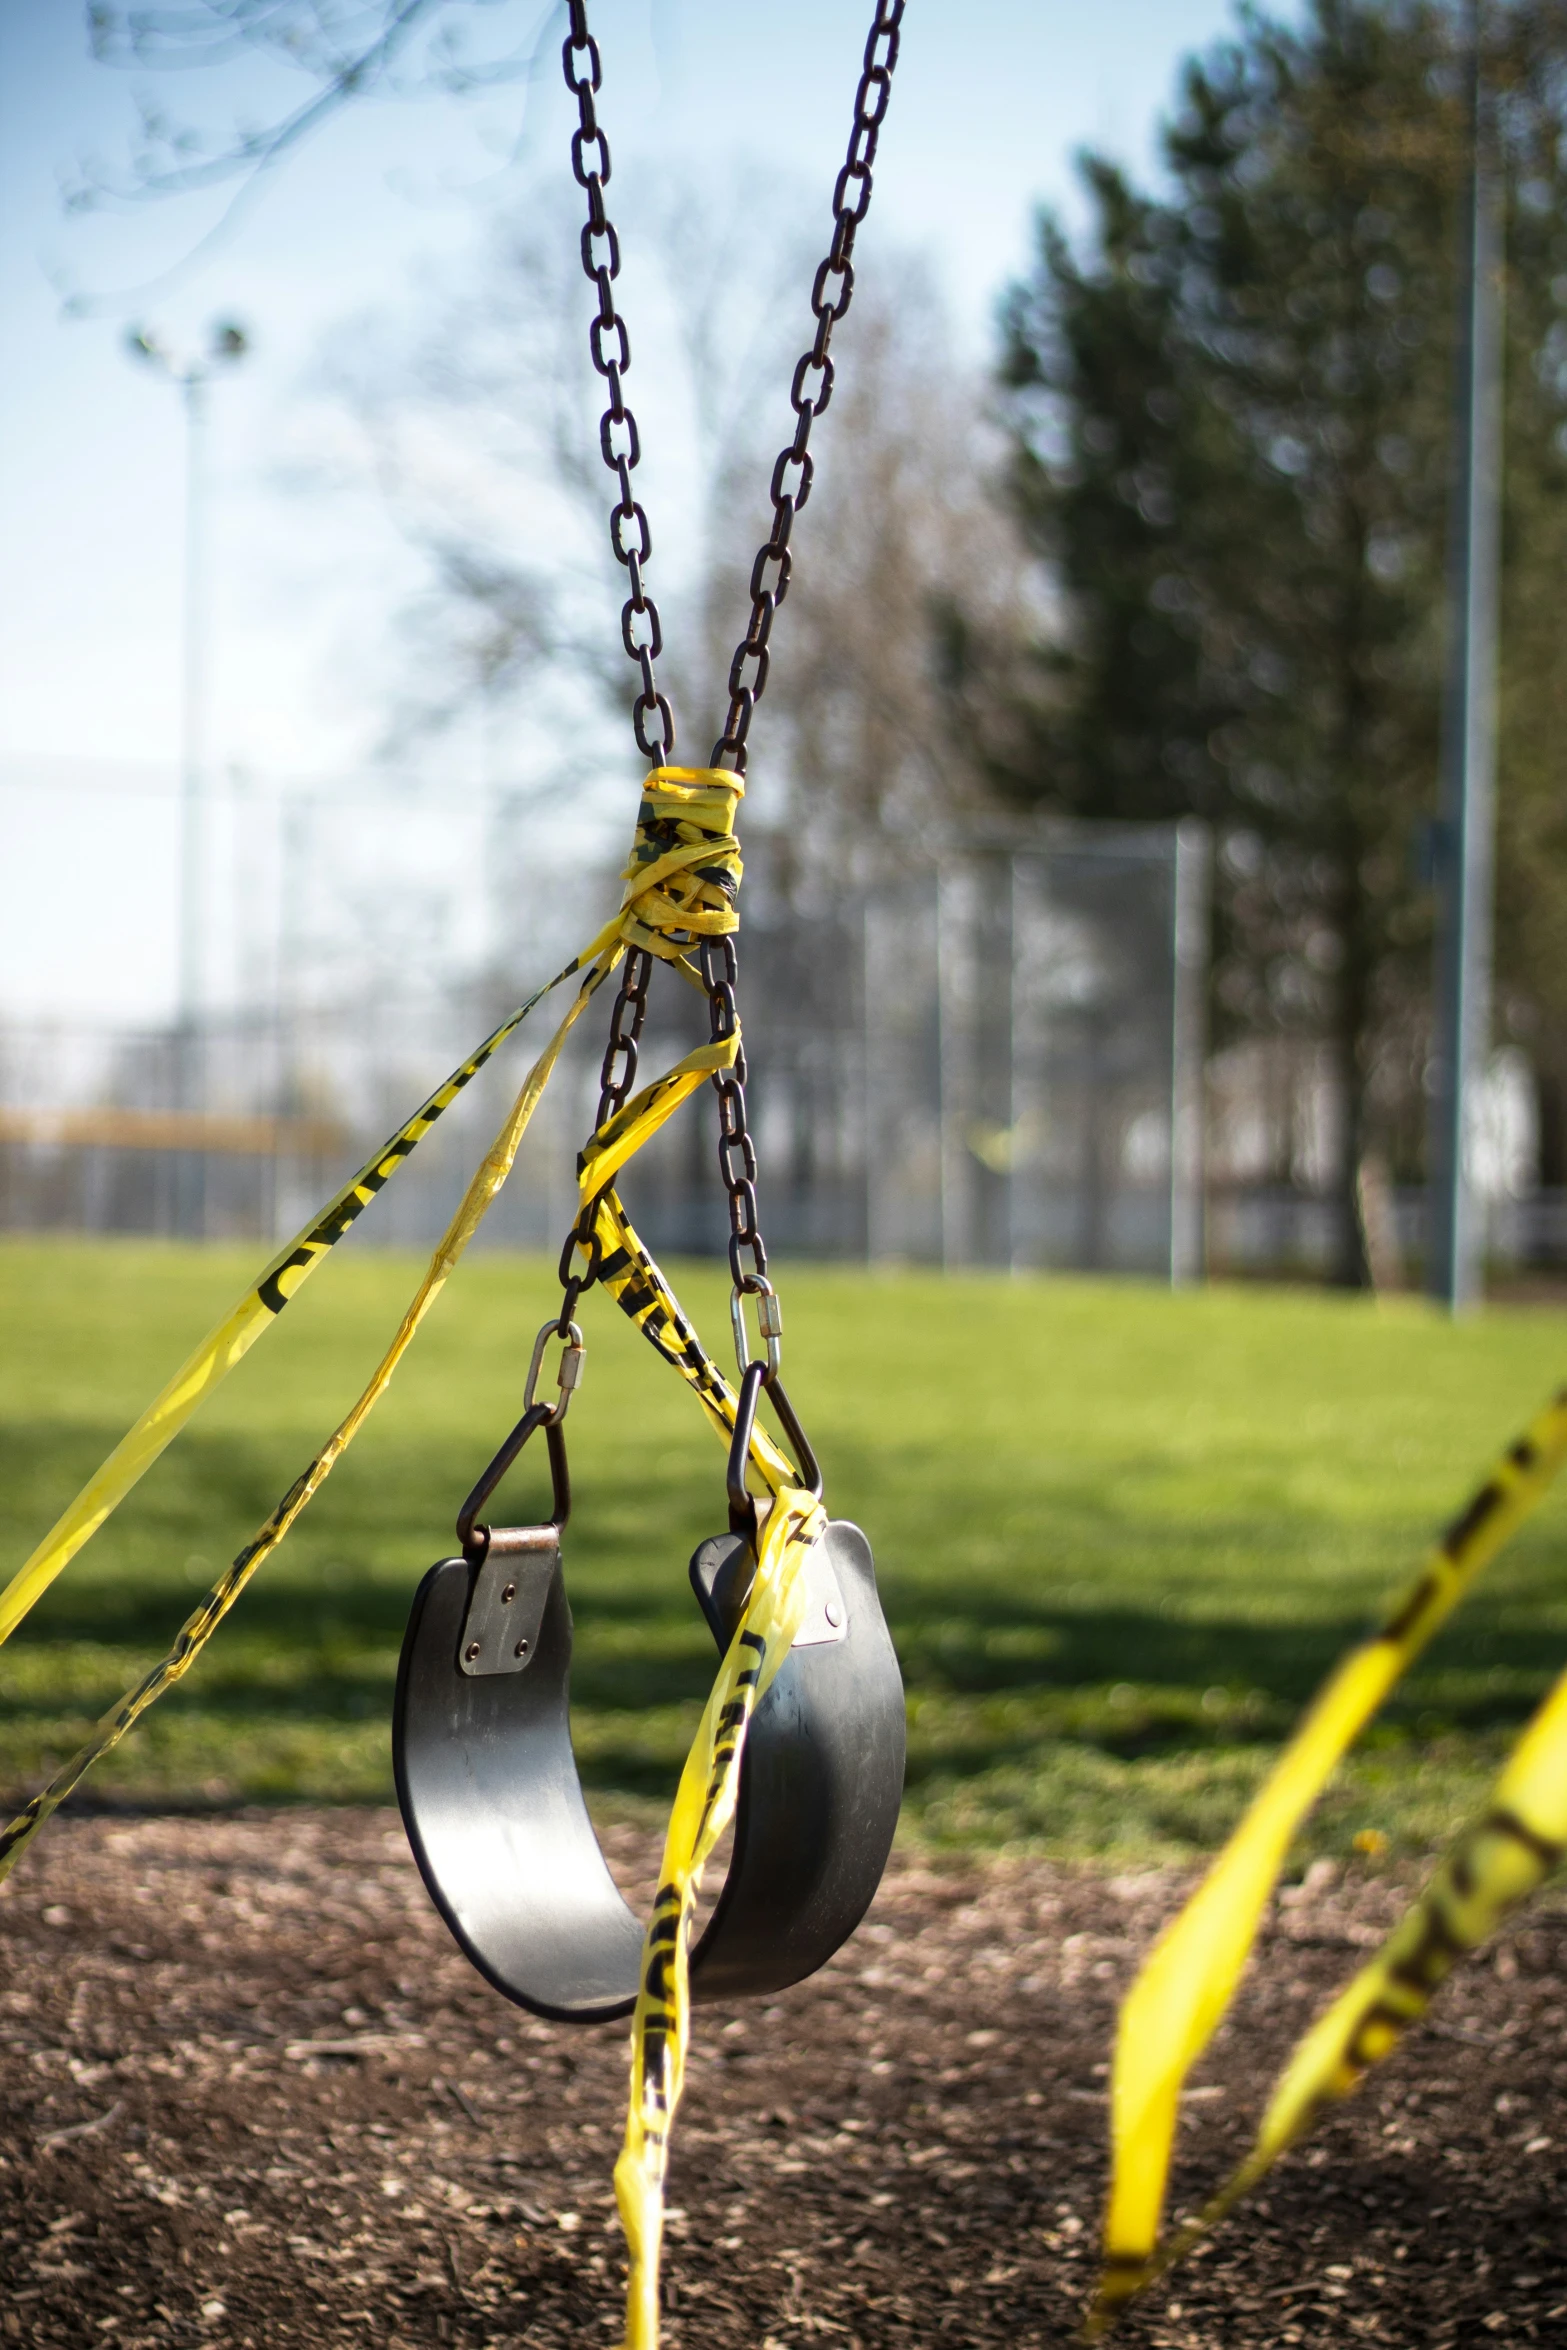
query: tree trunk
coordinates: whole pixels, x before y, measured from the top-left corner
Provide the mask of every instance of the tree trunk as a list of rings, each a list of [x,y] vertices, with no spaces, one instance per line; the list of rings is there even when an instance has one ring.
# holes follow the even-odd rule
[[[1368,1146],[1367,1119],[1366,1045],[1370,1024],[1371,962],[1366,931],[1368,912],[1359,873],[1361,845],[1352,839],[1341,851],[1339,936],[1343,958],[1334,1000],[1334,1018],[1329,1044],[1340,1111],[1338,1162],[1334,1170],[1335,1244],[1329,1279],[1337,1286],[1359,1290],[1371,1286],[1371,1274],[1359,1202],[1359,1171]]]

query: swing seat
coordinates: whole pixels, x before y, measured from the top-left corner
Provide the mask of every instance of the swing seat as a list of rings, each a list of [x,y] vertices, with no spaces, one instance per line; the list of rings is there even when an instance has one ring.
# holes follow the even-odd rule
[[[542,2017],[584,2024],[628,2015],[638,1992],[643,1929],[611,1879],[586,1809],[568,1725],[572,1620],[561,1571],[559,1524],[489,1532],[482,1555],[445,1558],[420,1583],[405,1636],[394,1703],[393,1750],[398,1798],[412,1849],[432,1898],[468,1958],[501,1994]],[[743,1753],[731,1863],[718,1902],[691,1958],[692,1998],[709,2002],[780,1991],[812,1974],[850,1936],[870,1905],[889,1854],[904,1782],[905,1712],[900,1672],[877,1592],[869,1543],[855,1525],[833,1521],[806,1559],[807,1618],[753,1717]],[[734,1531],[702,1543],[690,1564],[693,1588],[722,1654],[734,1633],[754,1569],[752,1541]]]

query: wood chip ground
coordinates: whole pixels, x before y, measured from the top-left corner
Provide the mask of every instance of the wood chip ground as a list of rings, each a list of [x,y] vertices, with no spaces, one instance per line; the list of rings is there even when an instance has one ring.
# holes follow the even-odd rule
[[[622,2259],[610,2188],[626,2075],[624,2027],[567,2031],[512,2010],[467,1967],[429,1907],[393,1814],[284,1812],[199,1819],[68,1817],[55,1824],[0,1897],[0,2318],[5,2340],[126,2350],[472,2346],[563,2350],[617,2342]],[[1106,2124],[1105,2063],[1117,1996],[1184,1883],[1167,1871],[1125,1876],[1016,1860],[894,1864],[868,1925],[820,1978],[759,2009],[702,2011],[672,2172],[667,2338],[671,2350],[880,2350],[880,2345],[1066,2345],[1091,2287]],[[1566,1914],[1537,1914],[1450,1987],[1438,2015],[1206,2251],[1127,2321],[1127,2348],[1567,2343]],[[1193,2198],[1234,2160],[1285,2048],[1397,1911],[1394,1886],[1319,1879],[1281,1904],[1237,2012],[1205,2067],[1183,2131],[1179,2194]],[[625,1829],[611,1839],[623,1881],[646,1884],[648,1841]]]

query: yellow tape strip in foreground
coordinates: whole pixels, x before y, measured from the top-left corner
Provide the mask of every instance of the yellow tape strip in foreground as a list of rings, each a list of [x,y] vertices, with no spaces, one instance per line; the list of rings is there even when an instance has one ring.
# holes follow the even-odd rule
[[[1157,2255],[1157,2273],[1170,2268],[1222,2219],[1329,2105],[1351,2095],[1369,2068],[1389,2054],[1407,2029],[1420,2018],[1459,1960],[1477,1949],[1560,1863],[1567,1851],[1567,1678],[1565,1673],[1531,1721],[1492,1790],[1487,1806],[1455,1839],[1431,1879],[1380,1950],[1298,2045],[1275,2088],[1251,2154],[1195,2220]]]
[[[726,934],[738,925],[728,893],[741,871],[731,821],[742,786],[724,771],[658,770],[647,781],[620,914],[558,978],[581,972],[579,991],[472,1182],[387,1352],[353,1408],[185,1625],[171,1651],[102,1719],[90,1741],[0,1834],[0,1878],[85,1773],[191,1665],[255,1571],[280,1543],[365,1421],[510,1169],[519,1143],[572,1024],[628,946],[644,946],[694,977],[687,950],[694,936]],[[626,2339],[632,2350],[657,2350],[659,2265],[669,2130],[681,2091],[689,2027],[689,1942],[693,1911],[706,1861],[734,1814],[747,1727],[799,1629],[806,1601],[800,1564],[827,1522],[820,1502],[793,1482],[796,1472],[760,1426],[752,1442],[751,1461],[772,1494],[755,1581],[684,1768],[666,1841],[661,1883],[646,1938],[633,2029],[633,2093],[615,2189],[630,2248]],[[583,1153],[581,1197],[593,1210],[598,1275],[659,1351],[691,1384],[720,1434],[732,1432],[736,1403],[610,1189],[615,1174],[710,1074],[733,1063],[740,1049],[738,1022],[732,1039],[700,1048],[630,1101]],[[481,1049],[486,1056],[517,1023],[519,1012]]]
[[[5,1640],[66,1565],[91,1538],[210,1393],[225,1378],[457,1096],[533,1008],[566,979],[581,973],[580,995],[587,996],[618,962],[628,943],[645,947],[688,972],[687,936],[725,933],[738,927],[726,888],[737,886],[743,868],[732,824],[744,783],[724,770],[654,769],[645,780],[620,909],[586,948],[500,1025],[271,1263],[174,1375],[0,1592],[0,1643]],[[695,1073],[662,1112],[667,1115],[701,1079]],[[663,1120],[659,1117],[639,1132],[617,1165]],[[682,937],[668,940],[651,923],[672,922]],[[694,1055],[671,1078],[698,1066]]]
[[[0,1593],[0,1643],[6,1639],[44,1591],[109,1516],[199,1406],[238,1363],[442,1115],[546,991],[542,990],[508,1017],[271,1262],[228,1314],[213,1328],[130,1429]]]
[[[629,937],[684,968],[684,947],[646,928],[653,905],[687,930],[721,934],[738,926],[723,881],[738,881],[741,861],[731,825],[743,785],[721,770],[654,770],[645,784],[620,910],[585,949],[502,1023],[296,1240],[283,1250],[139,1420],[0,1596],[0,1639],[6,1635],[157,1457],[207,1393],[225,1376],[450,1103],[533,1008],[568,977],[579,977],[573,1004],[526,1080],[511,1113],[477,1172],[385,1357],[352,1410],[181,1629],[173,1648],[101,1719],[92,1736],[0,1835],[0,1876],[95,1762],[113,1747],[154,1700],[186,1673],[253,1573],[278,1546],[368,1417],[452,1268],[508,1174],[518,1146],[570,1028],[597,988],[618,963]],[[738,1049],[738,1035],[724,1048],[705,1048],[626,1107],[638,1149],[713,1066],[723,1065]],[[788,1467],[760,1432],[752,1454]]]
[[[1111,2110],[1112,2176],[1104,2239],[1104,2272],[1090,2330],[1097,2333],[1146,2282],[1158,2238],[1181,2087],[1230,2003],[1264,1909],[1296,1830],[1347,1749],[1477,1575],[1542,1499],[1567,1452],[1567,1394],[1558,1394],[1498,1462],[1473,1500],[1435,1546],[1377,1634],[1350,1652],[1336,1668],[1197,1892],[1160,1939],[1122,2006],[1114,2061]]]
[[[733,1817],[746,1732],[803,1619],[805,1600],[801,1561],[826,1524],[821,1503],[796,1486],[784,1485],[767,1517],[755,1580],[739,1627],[721,1666],[684,1766],[666,1838],[659,1885],[643,1947],[641,1980],[632,2025],[631,2092],[624,2144],[615,2168],[615,2192],[629,2250],[625,2350],[656,2350],[664,2185],[670,2131],[682,2091],[689,2032],[689,1947],[694,1905],[713,1846]]]
[[[588,970],[563,1020],[529,1073],[507,1117],[475,1173],[384,1356],[353,1407],[186,1622],[170,1651],[101,1718],[91,1738],[0,1832],[0,1880],[7,1876],[23,1849],[94,1764],[119,1741],[153,1702],[184,1676],[256,1570],[275,1551],[350,1444],[384,1392],[409,1344],[510,1172],[523,1136],[567,1036],[605,974],[602,968]]]

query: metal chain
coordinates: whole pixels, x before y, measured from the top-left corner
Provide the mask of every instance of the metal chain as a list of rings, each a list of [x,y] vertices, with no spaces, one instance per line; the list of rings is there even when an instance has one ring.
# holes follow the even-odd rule
[[[728,683],[730,701],[724,729],[713,748],[710,764],[746,772],[746,742],[752,715],[765,687],[769,666],[768,645],[774,618],[787,593],[792,567],[790,544],[794,519],[807,502],[815,470],[808,446],[813,423],[829,405],[835,374],[828,351],[833,329],[851,304],[854,280],[852,257],[856,233],[868,210],[872,189],[872,168],[898,57],[905,0],[879,0],[865,49],[846,161],[838,176],[833,197],[834,231],[829,251],[816,274],[810,303],[817,322],[814,339],[795,367],[790,396],[797,422],[794,436],[777,457],[771,479],[773,529],[757,555],[750,580],[751,615],[731,664]]]
[[[651,953],[633,947],[627,952],[611,1017],[609,1038],[600,1073],[600,1095],[593,1130],[600,1131],[624,1104],[634,1082],[638,1064],[639,1041],[647,1006],[647,988],[653,965]],[[579,1296],[598,1279],[600,1255],[591,1202],[585,1206],[566,1237],[558,1268],[563,1293],[557,1332],[565,1340]],[[586,1264],[580,1273],[573,1268],[572,1255],[580,1244]]]
[[[640,462],[640,439],[634,415],[624,399],[624,377],[632,360],[627,328],[615,305],[614,283],[622,266],[618,236],[605,207],[604,190],[611,176],[610,146],[597,118],[596,99],[603,80],[600,51],[588,28],[586,0],[568,0],[568,32],[562,47],[562,75],[578,107],[578,126],[571,139],[572,174],[588,198],[580,249],[583,270],[598,293],[598,309],[588,331],[591,363],[607,384],[609,403],[600,420],[600,454],[620,487],[609,525],[612,550],[627,572],[630,593],[620,616],[625,651],[641,670],[642,690],[633,705],[633,730],[640,753],[655,765],[668,762],[676,741],[671,706],[658,688],[654,666],[663,649],[659,612],[644,583],[644,567],[651,555],[651,534],[645,511],[632,492],[631,474]],[[596,1132],[622,1107],[634,1083],[653,957],[644,950],[630,949],[625,957],[601,1070]],[[580,1295],[599,1278],[600,1252],[590,1202],[575,1221],[562,1249],[559,1271],[563,1294],[557,1329],[564,1338]],[[659,733],[650,740],[647,722],[657,717]],[[579,1272],[572,1263],[579,1246],[585,1263]]]
[[[779,454],[771,474],[772,530],[756,556],[750,580],[751,614],[728,673],[730,702],[723,732],[713,747],[710,764],[745,775],[749,725],[769,674],[769,640],[776,612],[786,596],[792,568],[790,542],[794,520],[808,499],[815,469],[808,447],[813,422],[829,405],[835,376],[829,348],[833,328],[853,299],[853,241],[870,203],[874,159],[897,61],[905,0],[878,0],[866,43],[847,155],[833,194],[834,231],[828,254],[816,273],[811,300],[817,331],[794,371],[790,398],[797,422],[794,436]],[[712,1081],[719,1100],[719,1170],[727,1195],[730,1229],[728,1256],[736,1300],[749,1292],[771,1299],[766,1250],[757,1219],[757,1156],[747,1125],[743,1046],[731,1069],[715,1072]],[[727,1041],[737,1030],[737,958],[732,937],[703,943],[700,959],[714,1042]],[[776,1303],[765,1310],[776,1327]]]
[[[649,951],[631,947],[626,955],[619,989],[612,1012],[609,1038],[600,1073],[600,1096],[594,1128],[599,1131],[624,1104],[635,1078],[638,1063],[639,1041],[646,1010],[647,987],[654,960]]]
[[[749,724],[767,683],[771,628],[792,576],[792,523],[808,499],[815,470],[808,448],[813,422],[829,405],[835,376],[829,349],[833,328],[851,306],[855,233],[868,212],[879,133],[889,102],[906,0],[878,0],[865,48],[846,160],[834,187],[832,241],[812,287],[815,336],[794,370],[790,396],[797,429],[776,460],[771,477],[772,528],[752,567],[750,618],[730,666],[728,713],[709,763],[745,775]],[[600,424],[600,450],[620,489],[610,520],[611,544],[632,591],[622,611],[622,642],[641,670],[642,690],[633,707],[633,729],[640,753],[656,764],[668,763],[676,740],[672,710],[657,686],[654,664],[662,651],[661,623],[642,576],[652,548],[646,513],[632,494],[630,476],[640,459],[639,435],[622,388],[631,346],[612,291],[620,266],[619,243],[602,198],[611,170],[607,139],[597,121],[596,98],[602,79],[600,52],[588,29],[586,0],[569,0],[569,31],[561,52],[565,81],[578,102],[579,124],[570,144],[574,176],[589,198],[581,245],[583,270],[598,291],[599,308],[590,328],[590,357],[608,385],[609,403]],[[731,1067],[712,1077],[719,1100],[719,1167],[729,1204],[729,1260],[736,1300],[749,1292],[769,1300],[767,1329],[776,1342],[777,1316],[757,1214],[757,1160],[745,1113],[746,1062],[742,1045]],[[633,949],[626,958],[603,1067],[596,1131],[622,1106],[634,1078],[652,957]],[[699,956],[713,1042],[727,1042],[738,1034],[737,959],[732,936],[700,941]],[[564,1337],[578,1297],[599,1276],[599,1249],[588,1208],[569,1234],[560,1263],[563,1298],[559,1328]],[[579,1245],[586,1261],[579,1275],[570,1260]],[[660,732],[650,741],[647,724],[656,715]]]
[[[620,616],[625,653],[641,668],[642,690],[633,705],[633,728],[639,751],[655,765],[667,763],[675,746],[675,723],[669,702],[658,689],[654,666],[663,649],[658,609],[645,589],[643,570],[651,555],[651,535],[645,511],[632,493],[631,474],[640,462],[640,440],[634,415],[624,400],[623,380],[631,361],[628,332],[615,304],[614,283],[620,272],[620,242],[604,205],[604,189],[611,176],[609,145],[597,118],[596,97],[602,82],[600,51],[588,29],[586,0],[569,0],[569,30],[562,49],[563,76],[578,105],[578,127],[571,139],[572,172],[588,198],[587,219],[581,234],[581,267],[598,292],[598,312],[590,324],[589,343],[593,366],[606,382],[610,401],[600,421],[600,446],[604,464],[616,476],[620,494],[610,514],[610,540],[615,557],[627,570],[630,593]],[[656,716],[660,730],[649,739],[649,722]]]
[[[742,1043],[730,1069],[716,1071],[712,1080],[719,1102],[719,1169],[727,1195],[730,1229],[728,1256],[736,1294],[755,1293],[766,1284],[767,1254],[757,1220],[757,1159],[746,1121],[745,1084],[748,1072]],[[713,1042],[725,1043],[736,1035],[738,1020],[735,992],[737,962],[732,935],[702,940],[700,951],[701,976],[709,998],[711,1035]],[[749,1267],[742,1261],[746,1251],[751,1256]]]

